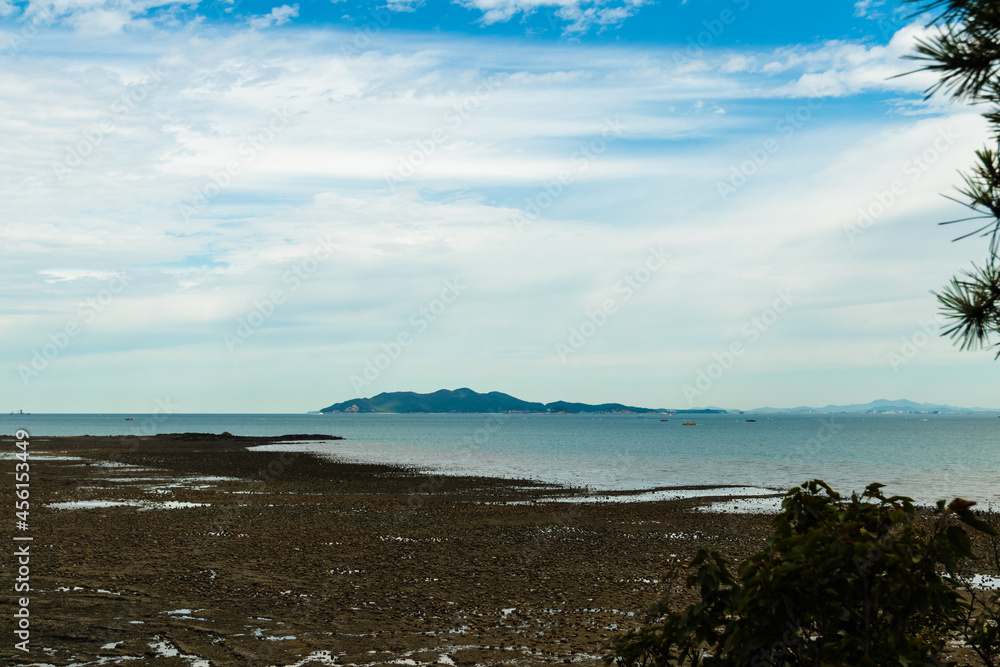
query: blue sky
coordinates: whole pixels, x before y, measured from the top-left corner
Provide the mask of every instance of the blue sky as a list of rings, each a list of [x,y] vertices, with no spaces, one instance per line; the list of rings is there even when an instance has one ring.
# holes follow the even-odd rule
[[[2,404],[32,412],[149,412],[167,400],[184,412],[301,412],[384,391],[469,387],[507,392],[528,400],[616,401],[652,407],[825,405],[887,398],[996,407],[996,367],[989,352],[962,353],[940,337],[933,291],[987,252],[980,240],[951,243],[956,231],[935,225],[962,212],[945,198],[987,135],[976,110],[922,94],[933,80],[901,59],[927,31],[925,19],[891,2],[638,1],[470,0],[451,2],[163,3],[159,0],[0,2],[0,272]]]

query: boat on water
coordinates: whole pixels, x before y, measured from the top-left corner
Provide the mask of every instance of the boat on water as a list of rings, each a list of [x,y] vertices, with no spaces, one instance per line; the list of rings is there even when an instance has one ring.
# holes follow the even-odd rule
[[[30,413],[26,413],[22,410],[17,410],[19,411],[12,411],[11,410],[10,415],[30,415]]]
[[[686,422],[682,425],[689,426],[691,426],[698,425],[694,422]]]
[[[755,422],[758,420],[752,419],[747,419],[746,422]]]

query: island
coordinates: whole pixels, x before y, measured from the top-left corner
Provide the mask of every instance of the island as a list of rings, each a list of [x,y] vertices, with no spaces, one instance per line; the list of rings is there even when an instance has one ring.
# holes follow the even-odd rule
[[[396,392],[382,393],[369,398],[356,398],[334,404],[320,410],[319,414],[348,413],[512,413],[535,414],[725,414],[726,410],[709,408],[699,409],[660,409],[629,406],[618,403],[608,403],[595,405],[562,401],[547,403],[525,401],[501,392],[479,393],[467,387],[454,390],[441,390],[427,394],[408,392]]]

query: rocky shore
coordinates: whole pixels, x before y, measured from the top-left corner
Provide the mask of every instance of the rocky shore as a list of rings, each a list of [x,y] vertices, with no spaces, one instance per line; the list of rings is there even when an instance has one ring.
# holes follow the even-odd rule
[[[769,531],[769,517],[755,514],[718,514],[693,509],[719,497],[650,502],[588,503],[585,492],[521,480],[432,476],[397,467],[337,462],[302,453],[253,450],[254,446],[328,436],[264,438],[187,434],[143,437],[32,438],[30,444],[31,498],[30,653],[15,650],[10,639],[0,646],[0,662],[17,665],[154,664],[162,666],[452,664],[601,664],[602,644],[615,633],[639,624],[643,609],[666,591],[661,578],[675,560],[688,560],[700,546],[716,548],[736,561],[758,549]],[[12,478],[14,439],[3,438],[5,475]],[[10,593],[3,599],[3,617],[12,619],[18,598]],[[13,581],[15,568],[9,555],[3,564],[5,581]],[[13,521],[7,521],[0,540],[13,545]]]

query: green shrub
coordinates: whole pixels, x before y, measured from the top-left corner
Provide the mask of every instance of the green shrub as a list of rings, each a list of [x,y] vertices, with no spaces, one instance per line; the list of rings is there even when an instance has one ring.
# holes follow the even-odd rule
[[[967,655],[990,667],[1000,667],[1000,639],[996,620],[1000,617],[1000,592],[975,591],[960,575],[961,566],[976,558],[967,528],[990,536],[993,565],[1000,569],[996,531],[972,512],[969,501],[939,502],[932,517],[920,520],[910,498],[884,496],[878,483],[846,501],[821,480],[815,480],[787,492],[765,548],[742,563],[734,574],[721,554],[701,549],[688,566],[687,586],[698,587],[701,600],[679,611],[671,610],[668,598],[652,606],[643,627],[611,639],[605,661],[619,665],[786,666],[965,665],[953,656],[956,641],[967,647]]]

